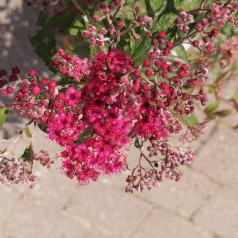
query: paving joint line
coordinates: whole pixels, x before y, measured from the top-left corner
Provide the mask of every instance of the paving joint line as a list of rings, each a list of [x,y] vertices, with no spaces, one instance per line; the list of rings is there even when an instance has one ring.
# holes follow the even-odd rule
[[[213,234],[213,238],[224,238],[224,237],[219,235],[215,233]]]
[[[206,203],[213,197],[217,194],[219,193],[219,192],[223,187],[224,186],[220,186],[218,187],[217,187],[216,191],[213,191],[215,192],[211,194],[207,194],[209,195],[205,198],[204,199],[198,208],[194,211],[193,212],[188,219],[190,221],[194,223],[195,224],[196,224],[194,220],[194,218],[201,209],[205,204]]]
[[[148,213],[144,216],[144,217],[138,224],[134,230],[129,234],[128,238],[132,238],[134,233],[139,230],[139,229],[143,223],[150,215],[154,209],[154,207],[152,206]]]
[[[212,128],[208,135],[208,137],[203,140],[202,139],[200,145],[196,150],[196,155],[198,155],[200,151],[207,143],[217,132],[218,130],[218,123],[216,122],[214,126]]]

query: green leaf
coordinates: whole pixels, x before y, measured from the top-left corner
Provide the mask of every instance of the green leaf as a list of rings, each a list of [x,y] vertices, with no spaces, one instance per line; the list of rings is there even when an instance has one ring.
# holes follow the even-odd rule
[[[77,28],[70,28],[69,31],[70,36],[77,36],[79,31]]]
[[[3,125],[6,120],[8,113],[8,108],[6,107],[4,107],[0,109],[0,129],[1,129]]]
[[[199,124],[199,122],[198,118],[194,115],[193,114],[187,117],[180,118],[180,122],[185,125],[189,125],[187,126],[192,127],[195,125]]]
[[[25,148],[24,152],[20,158],[21,159],[26,162],[29,162],[31,159],[31,155],[32,149],[30,144],[27,148],[26,146],[26,150]]]
[[[90,58],[94,58],[95,54],[96,55],[98,51],[97,47],[98,48],[97,46],[90,46],[89,50],[90,54]]]
[[[72,27],[73,29],[73,23],[77,14],[73,12],[72,12],[70,8],[66,8],[60,15],[54,15],[48,18],[47,19],[44,23],[42,27],[38,30],[36,35],[30,38],[30,41],[35,51],[38,56],[42,61],[51,71],[56,72],[56,71],[51,65],[52,59],[54,55],[55,55],[57,50],[56,47],[56,36],[60,34],[69,34],[68,29]]]
[[[48,17],[48,13],[44,11],[40,11],[40,12],[37,19],[37,24],[38,26],[42,26],[46,21]]]
[[[39,58],[51,71],[56,72],[56,71],[51,65],[52,61],[52,57],[56,54],[56,45],[52,46],[53,41],[51,41],[49,45],[43,41],[44,40],[40,38],[39,39],[38,36],[34,37],[30,38],[30,41],[33,47],[35,52],[38,56]],[[51,45],[51,47],[48,46]]]
[[[193,9],[197,9],[195,8],[199,7],[199,5],[201,2],[201,0],[176,0],[175,2],[175,6],[177,9],[181,8],[185,10],[186,11],[192,10]]]
[[[81,58],[90,57],[91,59],[90,54],[91,48],[95,48],[98,46],[91,46],[90,48],[89,42],[84,39],[81,34],[78,34],[77,38],[73,41],[71,43],[73,47],[73,49],[71,52],[69,49],[69,53],[75,54],[79,56]],[[95,51],[94,53],[96,53]]]
[[[82,27],[83,29],[84,26],[82,22],[83,21],[81,21],[78,19],[76,19],[73,23],[74,26],[78,27]]]
[[[136,148],[141,148],[141,144],[139,143],[139,139],[137,137],[134,144]]]
[[[154,16],[154,9],[152,7],[152,1],[150,0],[145,0],[145,4],[147,13],[149,16]]]
[[[149,4],[150,5],[150,9],[155,13],[161,11],[164,7],[166,3],[166,1],[162,0],[145,0],[146,4]],[[148,10],[147,11],[148,13]]]
[[[43,131],[44,132],[48,132],[46,131],[47,127],[46,125],[39,123],[41,124],[38,124],[39,129]]]
[[[160,17],[158,19],[154,24],[153,28],[153,32],[158,31],[163,31],[167,32],[167,35],[172,34],[169,32],[173,32],[173,29],[177,31],[177,29],[175,27],[174,23],[177,16],[176,13],[170,12],[168,13],[162,13],[164,14]]]
[[[31,138],[32,136],[32,135],[28,126],[26,126],[25,129],[25,133],[28,138]]]
[[[226,38],[230,39],[229,38],[237,34],[236,29],[233,24],[226,24],[220,29],[219,30],[220,33],[225,35],[226,37]]]
[[[148,53],[150,48],[151,48],[150,38],[148,38],[144,33],[144,36],[142,36],[141,40],[137,43],[133,54],[132,53],[132,58],[134,61],[136,65],[141,64],[146,57],[147,57],[147,53]]]
[[[132,34],[129,35],[130,39],[129,41],[131,52],[134,52],[136,44],[136,43]]]
[[[127,20],[131,20],[131,22],[134,18],[134,13],[133,13],[135,6],[135,1],[130,1],[132,2],[128,2],[125,6],[121,8],[117,15],[117,19],[118,18],[124,21]],[[145,6],[143,0],[142,2],[141,0],[140,5],[141,14],[146,13],[145,8]]]
[[[183,45],[179,45],[174,48],[174,49],[176,52],[179,58],[181,58],[187,61],[188,61],[188,56],[187,52],[184,47]]]
[[[204,110],[204,112],[205,112],[207,116],[211,116],[214,112],[219,106],[219,101],[215,101],[217,102],[214,102],[208,105]]]

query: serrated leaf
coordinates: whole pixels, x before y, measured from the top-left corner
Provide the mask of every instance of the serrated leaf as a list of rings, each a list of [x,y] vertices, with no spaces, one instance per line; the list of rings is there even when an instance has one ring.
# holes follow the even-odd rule
[[[94,58],[94,57],[97,53],[98,51],[97,46],[91,46],[89,49],[90,54],[90,58]]]
[[[37,54],[39,58],[51,71],[56,72],[56,71],[51,65],[52,61],[52,57],[56,54],[56,44],[53,48],[51,44],[51,47],[41,39],[36,36],[37,37],[34,37],[30,38],[30,41],[33,47],[36,54]],[[52,45],[52,42],[51,43]]]
[[[26,162],[28,162],[32,159],[31,158],[32,149],[30,144],[27,148],[26,146],[26,150],[25,148],[24,152],[20,158],[21,159]]]
[[[150,0],[145,0],[146,11],[147,11],[148,16],[154,16],[154,11],[152,7],[152,1]]]
[[[164,7],[166,3],[166,1],[162,0],[145,0],[145,2],[149,2],[150,3],[146,3],[150,5],[150,9],[155,13],[162,10]]]
[[[192,10],[193,9],[197,9],[195,8],[199,7],[199,5],[201,2],[201,0],[176,0],[175,2],[175,6],[177,9],[181,8],[185,10],[186,11]]]
[[[135,1],[130,1],[132,2],[128,2],[125,6],[121,8],[117,15],[117,19],[118,18],[124,21],[127,20],[131,20],[131,22],[134,18],[134,14],[133,12],[135,5]],[[143,14],[143,11],[145,14],[145,8],[144,1],[141,1],[140,4],[141,13]]]
[[[138,43],[137,42],[133,55],[132,53],[132,58],[137,65],[142,63],[145,58],[147,57],[147,53],[148,53],[150,48],[151,48],[150,38],[148,38],[145,34]]]
[[[81,58],[89,57],[92,58],[90,55],[91,48],[95,48],[98,46],[89,46],[89,42],[84,39],[81,35],[82,34],[78,34],[77,39],[73,40],[72,39],[69,43],[71,44],[72,49],[69,53],[75,54],[79,56]],[[97,51],[93,52],[96,53],[97,53]]]
[[[188,126],[191,127],[195,125],[199,124],[199,122],[198,118],[194,115],[193,114],[187,117],[180,118],[180,122],[183,124]]]
[[[84,27],[83,23],[81,23],[83,22],[78,19],[76,19],[73,24],[74,26],[79,27]]]
[[[3,125],[6,120],[8,113],[8,108],[6,107],[4,107],[0,109],[0,129],[1,129]]]
[[[25,133],[28,138],[31,138],[32,136],[32,135],[28,126],[26,126],[25,129]]]
[[[54,15],[48,18],[46,22],[44,22],[44,25],[38,30],[36,35],[30,38],[30,41],[36,53],[42,61],[51,71],[56,72],[56,70],[51,66],[52,58],[55,54],[57,50],[56,49],[56,35],[68,33],[67,31],[72,25],[76,16],[76,13],[72,12],[69,8],[67,8],[59,15]]]
[[[214,102],[208,105],[204,110],[204,112],[205,112],[207,116],[211,116],[214,112],[219,106],[219,101],[215,101],[217,102]]]
[[[43,131],[44,132],[48,132],[46,131],[47,127],[46,125],[39,123],[41,124],[38,124],[39,129]]]
[[[219,30],[220,33],[225,35],[227,39],[228,39],[233,36],[237,34],[236,29],[233,24],[226,24],[220,29]]]
[[[70,28],[69,31],[70,36],[77,36],[79,31],[77,28]]]
[[[37,25],[40,26],[41,26],[46,22],[48,17],[48,13],[44,11],[40,11],[38,15],[37,21]]]
[[[141,148],[141,146],[137,137],[134,144],[136,148]]]
[[[163,13],[163,15],[155,22],[153,27],[153,31],[163,31],[167,32],[167,36],[172,30],[173,29],[178,30],[175,27],[174,23],[177,16],[176,13],[170,12],[168,13]],[[171,30],[168,30],[169,29]]]
[[[183,45],[179,45],[174,48],[174,49],[178,56],[179,57],[187,61],[188,61],[188,56],[187,52],[184,47]]]
[[[131,35],[133,34],[128,35],[130,36],[130,41],[129,41],[131,52],[134,52],[136,44],[136,43],[133,36]]]

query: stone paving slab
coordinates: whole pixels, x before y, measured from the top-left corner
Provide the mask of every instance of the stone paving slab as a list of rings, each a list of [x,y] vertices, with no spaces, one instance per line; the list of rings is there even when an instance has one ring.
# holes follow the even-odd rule
[[[214,238],[212,233],[205,229],[170,212],[164,209],[154,209],[150,214],[143,222],[138,228],[131,238],[174,238],[172,237],[181,238]]]
[[[0,205],[1,203],[0,210],[0,238],[1,236],[1,231],[5,229],[6,222],[9,220],[14,213],[14,210],[17,205],[16,200],[17,202],[17,196],[13,191],[12,189],[3,185],[1,185],[0,188]]]
[[[198,224],[226,238],[238,238],[238,192],[227,188],[222,188],[217,194],[209,199],[195,216],[193,220]]]
[[[10,221],[6,224],[5,229],[2,233],[0,237],[3,238],[43,238],[41,237],[50,238],[77,238],[81,237],[88,238],[96,237],[103,238],[111,237],[110,232],[104,229],[99,229],[96,227],[91,227],[89,222],[83,218],[77,217],[60,210],[52,208],[52,206],[40,206],[33,201],[25,200],[18,200],[18,204],[15,209]]]
[[[35,173],[41,181],[38,181],[33,189],[31,189],[26,186],[19,185],[14,187],[14,192],[20,196],[25,197],[30,200],[37,202],[39,204],[46,204],[60,210],[68,203],[73,193],[78,187],[76,181],[72,181],[62,174],[60,167],[57,169],[55,168],[48,171],[44,169],[39,169],[37,173]]]
[[[184,172],[184,174],[179,182],[165,180],[161,183],[161,187],[159,190],[153,189],[150,191],[145,191],[142,193],[137,194],[142,198],[149,201],[155,205],[153,206],[160,206],[170,210],[186,218],[188,218],[206,201],[207,197],[212,196],[218,188],[218,186],[208,178],[202,174],[190,169],[186,168],[181,168]]]
[[[40,181],[40,185],[37,189],[29,190],[21,186],[15,186],[10,188],[0,187],[0,201],[2,205],[7,198],[6,206],[0,211],[4,211],[0,214],[0,238],[7,238],[7,234],[13,238],[26,238],[30,237],[61,238],[82,237],[128,237],[148,214],[153,206],[117,188],[114,188],[110,183],[106,183],[103,180],[86,186],[77,186],[70,180],[64,177],[60,178],[56,175],[56,179],[49,180],[53,176],[48,174]],[[40,233],[36,236],[32,236],[33,232]],[[54,235],[50,236],[49,229]],[[24,226],[24,224],[29,224],[29,226]]]
[[[210,138],[205,146],[200,152],[197,157],[196,162],[193,166],[194,168],[208,176],[218,182],[234,189],[238,189],[238,157],[237,159],[238,152],[238,148],[237,144],[238,138],[238,133],[226,127],[221,124],[219,128],[219,131]]]
[[[140,200],[136,198],[130,194],[127,194],[117,188],[112,187],[110,184],[100,183],[94,183],[88,186],[82,187],[74,191],[74,196],[72,196],[71,200],[65,208],[65,211],[72,215],[82,217],[90,221],[91,227],[96,227],[111,231],[114,237],[128,237],[148,214],[152,208],[152,205]]]

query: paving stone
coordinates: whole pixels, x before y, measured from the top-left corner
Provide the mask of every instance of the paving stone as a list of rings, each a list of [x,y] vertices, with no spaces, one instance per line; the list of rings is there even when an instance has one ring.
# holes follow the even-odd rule
[[[137,194],[144,199],[149,201],[156,205],[164,207],[182,216],[188,218],[197,210],[206,199],[207,197],[212,195],[216,190],[217,186],[204,175],[193,170],[186,168],[182,168],[184,174],[179,182],[171,181],[166,179],[161,183],[161,187],[158,189],[153,188],[149,191],[145,191]]]
[[[60,152],[62,149],[61,147],[47,138],[45,138],[45,133],[36,128],[34,133],[33,126],[30,126],[31,133],[35,139],[33,144],[35,153],[42,149],[48,151],[50,155],[52,160],[55,162],[50,170],[45,169],[37,162],[34,163],[33,168],[33,173],[37,176],[38,180],[36,182],[34,189],[29,189],[27,185],[17,185],[11,186],[16,190],[13,190],[21,195],[29,198],[27,199],[34,199],[43,203],[47,203],[51,204],[59,209],[63,207],[68,200],[70,195],[77,185],[76,183],[69,180],[66,176],[62,174],[61,165],[61,160],[56,158],[56,154]],[[18,157],[23,154],[24,150],[30,144],[30,139],[23,133],[20,138],[17,142],[14,147],[14,156]],[[12,143],[1,143],[0,147],[11,147]]]
[[[42,132],[39,128],[32,125],[29,126],[30,131],[33,137],[29,138],[28,138],[24,132],[24,130],[25,125],[23,123],[21,126],[21,130],[23,130],[23,132],[21,135],[17,134],[15,134],[15,136],[1,142],[0,145],[0,150],[8,149],[6,150],[8,151],[12,151],[10,158],[11,157],[19,158],[24,152],[25,148],[30,145],[31,142],[33,146],[33,148],[35,153],[39,152],[40,150],[44,150],[48,152],[50,155],[52,159],[56,159],[57,157],[63,149],[61,146],[49,139],[46,133]]]
[[[197,225],[182,218],[166,210],[162,209],[153,209],[149,216],[145,218],[145,219],[132,236],[132,238],[145,238],[143,237],[152,238],[170,238],[174,237],[179,238],[213,238],[213,234]]]
[[[77,219],[69,214],[53,209],[48,206],[39,206],[33,202],[19,200],[14,212],[11,218],[7,223],[6,228],[0,238],[38,238],[77,238],[81,237],[88,238],[96,237],[103,238],[111,237],[110,231],[91,226],[90,222],[88,222],[83,216],[82,218],[78,217]]]
[[[238,165],[237,160],[238,148],[237,146],[238,134],[234,131],[222,125],[221,125],[217,133],[212,136],[204,147],[200,151],[197,157],[196,163],[192,166],[199,171],[205,174],[215,180],[221,183],[236,189],[238,189]]]
[[[62,174],[60,168],[53,168],[49,171],[40,168],[36,174],[40,180],[36,182],[35,188],[31,189],[26,186],[20,185],[13,186],[18,194],[28,200],[33,200],[39,204],[48,204],[53,207],[60,210],[67,204],[73,192],[77,187],[77,183],[74,181],[72,181]]]
[[[113,188],[110,184],[104,184],[99,182],[90,184],[88,186],[80,187],[75,193],[67,207],[64,207],[66,211],[73,216],[79,217],[83,217],[87,220],[94,226],[98,228],[100,227],[106,230],[110,230],[114,237],[127,237],[138,225],[147,215],[151,209],[151,205],[140,200],[131,194],[127,194],[117,188]]]
[[[15,193],[14,193],[12,188],[4,185],[0,185],[0,202],[1,206],[0,219],[0,232],[5,229],[4,228],[6,223],[14,212],[14,208],[15,208],[17,203],[16,202],[17,198]]]
[[[206,124],[206,127],[203,132],[198,139],[198,140],[193,141],[187,144],[187,146],[191,147],[192,148],[196,151],[200,149],[203,146],[213,133],[216,126],[216,125],[215,121],[211,121]],[[203,121],[202,119],[201,122]]]
[[[224,85],[222,88],[221,93],[220,91],[220,96],[226,98],[224,99],[229,99],[233,97],[238,85],[237,84],[237,76],[235,77],[230,78],[230,80],[225,84]]]
[[[18,65],[23,73],[26,73],[32,66],[36,69],[42,69],[42,67],[29,41],[28,36],[33,35],[36,28],[37,14],[37,10],[31,7],[26,6],[25,1],[21,0],[0,0],[0,22],[1,26],[0,31],[0,45],[1,53],[0,57],[1,61],[1,67],[9,69],[14,66]]]
[[[238,192],[227,188],[222,188],[217,194],[207,201],[194,217],[194,221],[219,235],[223,236],[225,238],[238,238]]]

